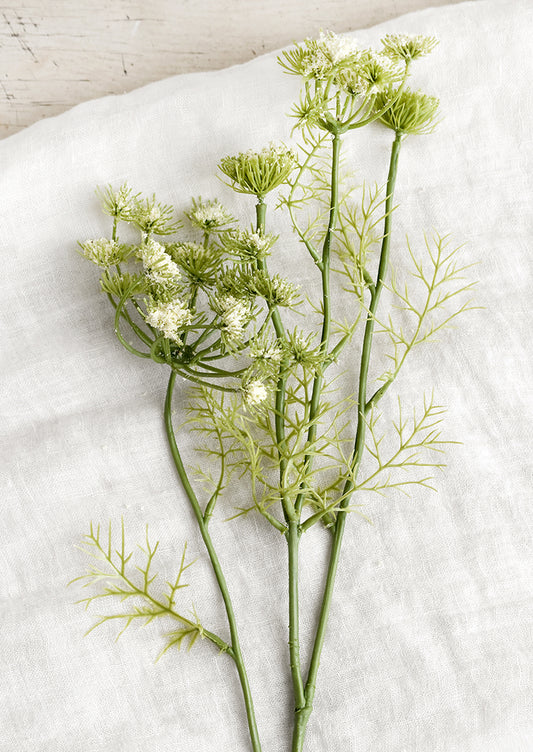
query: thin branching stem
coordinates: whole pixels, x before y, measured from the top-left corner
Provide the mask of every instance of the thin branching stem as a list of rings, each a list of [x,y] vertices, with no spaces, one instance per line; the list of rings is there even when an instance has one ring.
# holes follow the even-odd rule
[[[254,752],[261,752],[261,747],[251,692],[241,649],[234,611],[227,584],[203,514],[198,500],[190,482],[177,445],[172,420],[172,399],[176,376],[174,370],[170,375],[164,407],[164,417],[167,436],[173,460],[185,492],[190,503],[202,536],[225,607],[231,636],[231,646],[243,693],[247,716],[251,742]]]

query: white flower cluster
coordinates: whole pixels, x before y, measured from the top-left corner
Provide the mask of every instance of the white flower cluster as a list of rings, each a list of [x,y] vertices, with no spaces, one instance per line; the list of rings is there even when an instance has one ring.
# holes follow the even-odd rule
[[[236,255],[243,261],[247,262],[253,260],[264,258],[277,240],[277,236],[270,234],[260,234],[256,232],[247,230],[229,231],[223,239],[223,243],[227,251]]]
[[[270,279],[272,301],[281,306],[291,306],[294,302],[297,295],[298,287],[287,280],[277,275],[276,275]]]
[[[336,64],[354,56],[359,52],[360,48],[357,42],[353,39],[346,36],[339,36],[330,30],[325,32],[321,32],[318,41],[319,45],[328,55],[334,64]]]
[[[277,342],[259,342],[255,340],[251,342],[250,351],[251,358],[269,363],[274,363],[276,364],[280,362],[282,357],[282,349]]]
[[[136,255],[142,260],[147,276],[154,282],[163,284],[178,281],[181,275],[178,267],[161,244],[150,238],[143,243]]]
[[[258,379],[254,379],[243,385],[242,388],[243,401],[247,406],[252,407],[259,405],[265,401],[268,395],[268,391],[262,381]]]
[[[113,213],[117,216],[127,215],[127,214],[131,207],[131,203],[132,199],[131,194],[131,190],[127,184],[124,184],[115,190],[111,189],[108,192],[108,196],[112,204],[114,211]]]
[[[169,302],[153,302],[147,304],[147,312],[145,318],[148,324],[162,331],[165,337],[178,342],[180,341],[179,334],[179,330],[191,323],[192,319],[192,313],[185,303],[178,299],[175,299]]]
[[[338,86],[354,96],[365,96],[374,94],[384,91],[390,86],[400,80],[401,73],[386,55],[368,49],[361,54],[356,65],[341,70],[336,77]]]
[[[185,214],[192,224],[200,229],[205,231],[214,230],[227,225],[233,221],[233,217],[217,199],[208,201],[201,200],[193,201],[192,209]]]
[[[307,40],[308,44],[308,48],[307,53],[302,61],[303,67],[302,73],[306,76],[311,76],[317,78],[325,78],[329,76],[337,65],[351,58],[355,58],[359,53],[360,49],[355,40],[345,37],[340,37],[333,32],[332,31],[322,32],[317,40]]]
[[[384,47],[384,54],[390,57],[394,60],[403,60],[407,62],[424,56],[430,53],[438,43],[437,38],[433,36],[406,34],[402,32],[397,34],[388,34],[381,40]]]
[[[135,217],[139,223],[150,225],[155,223],[162,217],[162,210],[157,204],[151,205],[147,203],[138,202],[135,207]]]
[[[242,341],[245,328],[249,321],[250,315],[250,303],[243,299],[238,298],[232,295],[225,295],[216,299],[214,306],[222,321],[222,325],[221,329],[227,343],[234,343]]]
[[[100,238],[86,241],[80,245],[83,256],[99,266],[106,268],[120,262],[124,256],[123,250],[118,242],[104,238]]]
[[[297,153],[293,148],[289,148],[283,144],[280,143],[270,142],[270,144],[262,149],[258,154],[265,160],[271,160],[274,162],[281,162],[284,164],[288,162],[292,162],[296,163],[297,159]],[[249,153],[253,155],[253,151]]]

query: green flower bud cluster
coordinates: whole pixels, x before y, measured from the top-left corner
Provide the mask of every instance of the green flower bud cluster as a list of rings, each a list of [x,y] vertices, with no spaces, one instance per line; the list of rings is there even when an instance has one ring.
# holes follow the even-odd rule
[[[402,91],[393,88],[389,88],[376,97],[375,105],[376,111],[383,111],[379,120],[399,134],[421,135],[431,133],[437,124],[437,116],[439,105],[439,99],[418,91],[413,91],[407,88]]]
[[[267,194],[285,182],[296,166],[297,160],[296,154],[293,150],[281,145],[272,144],[259,152],[249,151],[240,153],[234,156],[229,156],[222,159],[219,166],[221,171],[229,178],[231,187],[237,192],[255,195],[261,201]]]

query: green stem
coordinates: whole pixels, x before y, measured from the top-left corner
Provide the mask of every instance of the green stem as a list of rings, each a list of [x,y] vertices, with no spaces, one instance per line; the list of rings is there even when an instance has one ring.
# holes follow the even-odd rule
[[[248,679],[241,650],[234,612],[226,581],[209,532],[208,527],[197,498],[191,485],[178,448],[174,432],[171,412],[173,392],[177,373],[172,372],[170,376],[165,400],[164,417],[167,436],[172,456],[179,476],[196,518],[202,538],[206,547],[211,563],[225,606],[230,631],[232,655],[236,665],[243,693],[246,710],[251,741],[253,752],[262,752],[256,722],[254,708]]]
[[[374,326],[374,319],[388,266],[390,244],[393,197],[397,172],[398,159],[401,146],[401,134],[397,133],[392,147],[387,185],[386,212],[383,238],[377,279],[367,318],[364,336],[359,379],[359,399],[357,429],[352,461],[352,474],[345,484],[343,492],[343,497],[337,517],[325,588],[305,690],[307,715],[302,713],[297,717],[293,742],[292,752],[301,752],[307,723],[311,712],[316,686],[316,682],[327,625],[346,521],[348,503],[354,488],[354,483],[364,449],[366,393]]]
[[[289,578],[289,640],[290,662],[294,691],[296,712],[305,706],[305,695],[300,662],[299,623],[298,564],[300,532],[298,523],[290,520],[288,528],[288,556]]]
[[[338,212],[339,174],[341,139],[339,135],[334,135],[332,144],[333,148],[331,174],[331,187],[329,220],[322,251],[321,268],[323,304],[323,321],[320,346],[322,352],[326,354],[328,350],[331,324],[331,307],[329,283],[330,279],[330,257],[332,236],[336,225]],[[314,378],[309,420],[310,424],[307,440],[309,447],[315,442],[318,427],[316,422],[323,383],[323,368]],[[305,488],[302,488],[297,497],[295,504],[297,514],[301,513],[305,497]],[[304,459],[304,478],[312,464],[312,457],[309,453]]]
[[[299,627],[299,583],[298,560],[300,534],[298,522],[294,515],[294,509],[284,493],[285,478],[287,467],[287,452],[285,430],[286,388],[287,373],[286,368],[286,361],[281,361],[276,389],[275,418],[276,439],[278,450],[281,498],[285,520],[287,524],[289,599],[289,655],[294,694],[295,704],[297,710],[305,704],[304,688],[300,662]],[[286,335],[277,306],[269,306],[273,324],[278,339],[282,339]],[[257,218],[257,232],[263,235],[265,230],[266,210],[266,205],[260,201],[256,206]],[[267,273],[266,260],[258,260],[258,269]]]

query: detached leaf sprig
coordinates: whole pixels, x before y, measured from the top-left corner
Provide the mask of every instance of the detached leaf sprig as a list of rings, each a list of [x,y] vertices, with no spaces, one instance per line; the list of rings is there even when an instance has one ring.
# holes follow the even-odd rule
[[[362,516],[367,495],[433,487],[434,472],[443,468],[444,439],[441,428],[443,409],[432,396],[424,396],[422,408],[407,410],[398,394],[398,417],[390,416],[381,400],[393,386],[410,353],[473,308],[468,268],[446,235],[425,236],[421,255],[409,238],[405,247],[392,240],[395,189],[404,139],[432,133],[440,117],[437,97],[406,86],[414,64],[434,50],[437,39],[420,35],[388,34],[378,50],[360,45],[354,40],[327,32],[283,52],[278,60],[285,71],[301,80],[301,91],[293,109],[295,145],[276,144],[224,157],[218,166],[228,187],[254,201],[255,211],[242,224],[219,200],[196,197],[180,219],[169,205],[135,192],[126,184],[99,190],[103,211],[113,219],[109,237],[86,240],[79,245],[80,254],[101,268],[100,284],[113,308],[114,331],[121,345],[130,353],[163,367],[170,374],[163,411],[166,435],[181,487],[191,507],[224,604],[229,635],[220,637],[204,627],[194,609],[185,613],[179,606],[186,564],[184,547],[176,577],[160,588],[152,567],[158,547],[146,538],[138,565],[126,545],[123,522],[117,548],[112,533],[91,525],[84,547],[97,561],[80,580],[94,591],[83,603],[115,604],[119,609],[98,617],[96,626],[116,620],[123,628],[164,618],[176,623],[159,655],[204,638],[233,660],[241,685],[252,750],[262,750],[232,598],[211,532],[218,508],[233,525],[244,515],[256,513],[279,533],[280,548],[286,546],[289,630],[279,641],[288,645],[287,670],[292,681],[294,712],[291,752],[302,752],[311,714],[348,513]],[[300,595],[300,540],[312,528],[320,528],[331,544],[325,584],[307,666],[300,654],[300,612],[317,604],[302,603]],[[393,133],[388,173],[358,190],[343,154],[344,141],[363,128],[387,128]],[[276,191],[275,208],[288,214],[302,256],[317,279],[312,291],[268,268],[283,246],[274,224],[267,227],[268,204]],[[178,375],[188,383],[188,391],[179,394],[188,414],[182,430],[197,438],[201,465],[191,470],[183,462],[174,425],[173,400]],[[236,508],[226,503],[230,481],[249,484],[249,503]],[[137,231],[137,240],[124,242],[121,237],[124,224]],[[383,291],[392,305],[383,311]]]

